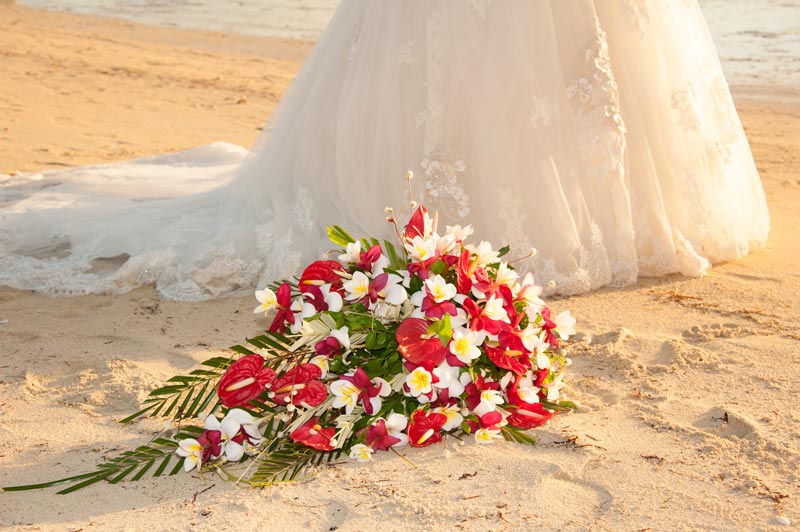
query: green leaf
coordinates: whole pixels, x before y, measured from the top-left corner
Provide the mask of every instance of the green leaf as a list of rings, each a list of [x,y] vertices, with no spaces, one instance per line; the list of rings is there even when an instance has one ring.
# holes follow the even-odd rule
[[[355,242],[355,240],[349,233],[339,226],[335,225],[326,227],[328,237],[331,242],[342,247],[346,247],[347,244]]]
[[[526,432],[506,424],[506,426],[500,429],[504,438],[508,441],[529,445],[536,445],[536,439],[531,435]]]

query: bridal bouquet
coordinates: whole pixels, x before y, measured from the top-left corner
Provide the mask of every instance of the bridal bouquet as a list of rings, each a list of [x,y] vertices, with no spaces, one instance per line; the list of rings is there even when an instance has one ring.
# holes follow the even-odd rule
[[[559,344],[573,334],[575,321],[568,311],[552,316],[531,273],[521,278],[503,257],[509,249],[494,250],[491,243],[467,244],[472,228],[455,226],[438,233],[436,216],[412,202],[413,215],[402,230],[390,208],[387,212],[401,246],[369,239],[356,240],[338,226],[328,227],[329,238],[342,249],[332,257],[309,264],[298,279],[277,283],[254,293],[259,303],[254,312],[269,316],[269,331],[247,341],[248,346],[233,346],[234,356],[212,358],[187,375],[174,377],[150,394],[141,410],[121,421],[129,422],[143,415],[172,417],[175,421],[202,418],[202,427],[189,424],[97,467],[97,471],[48,483],[10,489],[30,489],[68,483],[65,494],[103,479],[116,483],[125,478],[138,479],[148,472],[214,471],[231,480],[261,486],[297,478],[305,468],[346,455],[359,462],[368,462],[376,452],[434,445],[447,435],[488,445],[499,438],[531,444],[535,441],[525,430],[544,424],[557,412],[574,407],[562,398],[563,369],[570,363]]]

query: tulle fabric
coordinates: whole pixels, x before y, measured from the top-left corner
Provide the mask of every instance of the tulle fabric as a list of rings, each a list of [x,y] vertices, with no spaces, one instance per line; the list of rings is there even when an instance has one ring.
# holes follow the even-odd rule
[[[474,224],[478,238],[512,246],[519,257],[535,246],[536,257],[521,265],[544,283],[554,280],[557,293],[576,293],[606,285],[627,286],[639,277],[675,273],[700,276],[712,263],[738,258],[764,243],[770,225],[763,190],[710,37],[696,0],[611,1],[449,0],[344,1],[251,151],[222,143],[136,161],[0,179],[0,284],[52,294],[120,293],[153,282],[166,298],[200,300],[237,292],[290,275],[331,247],[324,234],[327,224],[343,225],[354,234],[392,238],[383,207],[405,205],[405,171],[413,170],[416,197],[439,211],[441,224]]]

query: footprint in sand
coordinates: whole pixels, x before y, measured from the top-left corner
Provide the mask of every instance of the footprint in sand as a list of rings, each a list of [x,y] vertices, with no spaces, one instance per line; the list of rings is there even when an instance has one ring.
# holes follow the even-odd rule
[[[715,324],[699,326],[694,326],[690,329],[682,333],[687,340],[697,342],[705,342],[720,338],[735,338],[745,336],[750,336],[756,334],[755,330],[750,328],[744,327],[731,323]]]

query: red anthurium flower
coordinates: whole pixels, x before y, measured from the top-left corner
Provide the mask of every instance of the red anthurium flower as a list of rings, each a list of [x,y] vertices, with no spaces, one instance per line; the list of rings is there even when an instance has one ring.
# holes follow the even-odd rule
[[[273,381],[270,385],[270,397],[275,403],[299,405],[317,406],[323,402],[327,396],[327,389],[324,383],[318,380],[321,376],[321,369],[315,364],[306,363],[295,367],[289,370],[281,377]]]
[[[308,292],[311,287],[318,287],[324,284],[331,283],[332,289],[342,294],[342,277],[338,274],[346,272],[338,261],[330,260],[319,260],[310,264],[303,272],[298,283],[300,291],[304,293]]]
[[[525,403],[521,402],[513,408],[509,408],[510,415],[506,419],[509,425],[523,429],[528,429],[543,425],[553,417],[554,413],[548,410],[540,403]]]
[[[400,439],[390,435],[386,427],[386,421],[382,419],[370,426],[367,431],[366,440],[366,444],[373,449],[378,450],[387,451],[392,446],[400,442]]]
[[[468,250],[464,250],[458,260],[457,275],[457,289],[460,294],[468,295],[472,287],[472,283],[471,279],[472,273],[470,268],[471,264],[471,255]]]
[[[496,284],[489,276],[487,271],[483,268],[477,268],[474,273],[474,278],[473,287],[480,292],[487,298],[493,295],[499,295],[499,288],[501,285]]]
[[[558,338],[554,332],[557,325],[551,318],[551,310],[547,307],[543,307],[541,311],[542,320],[541,327],[546,333],[546,339],[554,349],[557,349],[559,344]]]
[[[417,447],[422,447],[442,441],[441,427],[446,424],[447,418],[444,414],[436,413],[428,413],[421,410],[417,410],[412,414],[407,431],[410,445]]]
[[[432,232],[432,223],[428,215],[428,210],[424,205],[420,205],[411,217],[404,231],[404,237],[409,241],[418,236],[424,238],[428,237]]]
[[[490,411],[480,417],[480,421],[483,428],[486,428],[490,430],[497,430],[499,429],[498,425],[504,420],[501,413],[497,411]]]
[[[437,336],[430,337],[426,334],[430,323],[420,318],[407,318],[398,327],[396,334],[396,339],[398,343],[398,350],[405,359],[414,364],[419,365],[425,362],[437,367],[446,357],[448,350],[442,343]]]
[[[549,411],[540,403],[530,403],[523,400],[519,395],[518,390],[521,379],[518,376],[513,385],[507,391],[508,400],[511,406],[507,409],[511,414],[505,419],[511,425],[518,428],[527,429],[539,426],[545,423],[553,417],[553,412]],[[541,383],[537,380],[535,386],[540,387]],[[540,370],[540,375],[543,371],[546,377],[547,370]]]
[[[524,374],[530,368],[530,361],[529,356],[523,348],[523,350],[506,347],[496,346],[498,347],[485,346],[484,349],[489,359],[497,366],[501,368],[510,370],[519,375]]]
[[[470,317],[470,329],[477,331],[485,331],[490,334],[498,334],[502,330],[510,329],[510,324],[502,321],[489,319],[475,301],[468,297],[462,303],[462,308],[467,312]]]
[[[487,381],[480,375],[476,375],[474,381],[471,383],[467,384],[465,388],[466,396],[465,402],[470,410],[474,410],[479,404],[481,400],[481,393],[486,390],[499,390],[500,386],[498,382],[492,381]]]
[[[285,332],[287,324],[295,324],[295,318],[294,314],[291,310],[291,287],[289,283],[283,283],[279,288],[276,294],[277,303],[276,307],[278,310],[274,318],[270,327],[271,332],[278,332],[282,334]]]
[[[293,441],[298,442],[315,449],[323,451],[333,451],[335,447],[330,443],[335,433],[335,428],[332,427],[324,428],[319,425],[319,417],[314,417],[292,432],[290,436]]]
[[[264,367],[264,360],[258,353],[241,357],[229,367],[218,383],[217,391],[221,404],[229,408],[243,406],[259,396],[274,379],[276,375],[275,371],[268,367]]]

